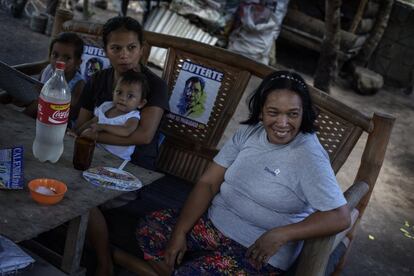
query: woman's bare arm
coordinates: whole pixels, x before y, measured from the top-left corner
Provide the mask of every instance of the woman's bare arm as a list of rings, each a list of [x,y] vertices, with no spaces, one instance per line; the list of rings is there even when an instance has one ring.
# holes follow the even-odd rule
[[[268,262],[269,258],[275,254],[279,249],[280,247],[288,242],[309,239],[334,234],[346,229],[351,223],[350,214],[347,204],[340,207],[329,211],[319,211],[312,214],[302,221],[297,223],[271,229],[258,238],[252,246],[250,246],[246,254],[248,256],[258,264],[263,264]]]
[[[92,125],[92,129],[96,127],[97,132],[104,131],[114,135],[125,137],[127,137],[133,133],[137,128],[140,120],[136,118],[129,118],[125,123],[124,125],[120,125],[100,124]]]
[[[157,130],[162,117],[164,111],[162,108],[154,106],[150,106],[144,108],[141,112],[141,118],[138,127],[130,136],[126,137],[121,137],[107,132],[103,132],[99,133],[97,141],[100,143],[116,145],[134,145],[149,144],[152,140]]]
[[[91,120],[94,116],[93,112],[88,110],[84,108],[80,108],[79,114],[76,123],[76,125],[81,126],[87,122],[87,121]]]
[[[85,130],[91,127],[92,124],[94,124],[98,122],[98,117],[93,117],[93,118],[86,122],[84,124],[79,127],[75,129],[75,133],[79,135]]]
[[[186,250],[186,235],[193,227],[196,222],[202,215],[206,211],[215,195],[219,192],[220,187],[224,180],[225,168],[213,162],[207,170],[203,174],[191,192],[182,209],[176,225],[171,236],[171,238],[165,251],[165,263],[171,271],[177,262],[179,265]]]
[[[192,228],[194,224],[208,208],[211,202],[214,197],[219,191],[220,187],[224,180],[225,168],[213,162],[209,167],[203,174],[200,179],[195,186],[189,196],[181,212],[180,216],[174,229],[174,232],[188,233]]]

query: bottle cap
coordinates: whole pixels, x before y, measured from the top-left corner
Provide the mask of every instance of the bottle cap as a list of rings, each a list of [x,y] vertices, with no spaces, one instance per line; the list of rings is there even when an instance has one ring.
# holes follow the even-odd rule
[[[61,61],[57,61],[56,64],[56,69],[64,70],[65,68],[65,63]]]

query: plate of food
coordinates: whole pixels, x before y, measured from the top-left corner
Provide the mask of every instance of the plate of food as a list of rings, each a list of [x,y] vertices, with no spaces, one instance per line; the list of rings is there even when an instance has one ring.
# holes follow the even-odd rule
[[[132,174],[126,171],[117,168],[107,167],[95,167],[87,170],[83,172],[83,177],[89,182],[97,186],[103,187],[108,189],[124,191],[132,191],[140,189],[142,186],[142,182]]]

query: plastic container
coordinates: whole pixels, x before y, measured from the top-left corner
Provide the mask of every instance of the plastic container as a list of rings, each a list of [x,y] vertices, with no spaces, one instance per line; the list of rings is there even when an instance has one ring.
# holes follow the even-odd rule
[[[28,187],[30,191],[31,196],[34,200],[40,204],[47,205],[52,205],[60,202],[63,198],[67,190],[67,186],[62,182],[55,179],[40,178],[32,180],[28,183]],[[51,194],[46,194],[40,191],[44,189],[45,188],[51,191]]]
[[[73,161],[74,168],[78,170],[83,170],[81,171],[87,170],[90,166],[93,159],[94,148],[95,148],[96,143],[95,141],[85,137],[76,137],[74,146]]]
[[[52,76],[43,87],[40,95],[38,99],[38,110],[36,124],[36,136],[33,145],[33,153],[35,157],[42,162],[49,161],[53,163],[57,162],[63,152],[64,147],[63,142],[68,121],[71,97],[70,91],[66,82],[64,74],[65,63],[57,61],[56,64],[56,70]]]
[[[31,16],[30,25],[31,30],[36,31],[34,32],[44,33],[48,20],[48,16],[45,14],[41,13],[41,14]]]

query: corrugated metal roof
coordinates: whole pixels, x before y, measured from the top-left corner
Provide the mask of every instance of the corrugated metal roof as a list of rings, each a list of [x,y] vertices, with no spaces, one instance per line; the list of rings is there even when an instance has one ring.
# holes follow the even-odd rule
[[[194,25],[189,20],[178,14],[164,7],[160,7],[152,11],[144,25],[144,29],[149,31],[171,35],[195,40],[210,45],[215,45],[218,39]],[[149,62],[161,67],[163,67],[167,52],[167,50],[162,48],[152,47],[149,58]]]

